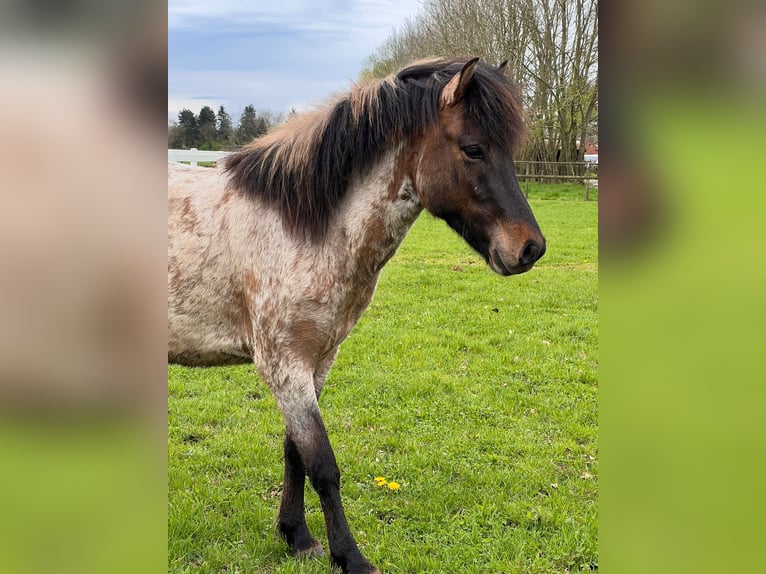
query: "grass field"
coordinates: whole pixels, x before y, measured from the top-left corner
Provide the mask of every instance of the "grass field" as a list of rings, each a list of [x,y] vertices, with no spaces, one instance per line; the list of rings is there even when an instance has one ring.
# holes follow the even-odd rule
[[[547,254],[530,273],[505,279],[496,275],[442,222],[424,213],[383,273],[371,307],[342,346],[319,403],[342,472],[342,494],[349,522],[363,553],[385,573],[556,573],[597,571],[597,201],[582,202],[582,193],[530,187],[530,202],[548,242]],[[274,529],[281,489],[283,425],[274,400],[252,366],[198,369],[169,366],[169,572],[327,573],[327,561],[294,560]],[[316,494],[308,487],[306,501],[308,526],[326,547],[325,526]],[[375,484],[379,475],[401,486],[397,491]]]

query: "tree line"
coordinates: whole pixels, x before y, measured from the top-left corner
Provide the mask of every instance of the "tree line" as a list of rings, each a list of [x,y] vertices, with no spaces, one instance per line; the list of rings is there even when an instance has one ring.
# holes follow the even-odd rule
[[[193,111],[185,108],[179,112],[177,121],[168,125],[168,149],[175,149],[226,150],[249,143],[254,139],[263,135],[270,129],[284,120],[283,115],[270,112],[257,113],[253,105],[249,105],[244,108],[236,127],[224,106],[220,106],[216,114],[210,106],[203,106],[196,116]]]
[[[597,0],[424,0],[419,15],[390,36],[367,61],[362,77],[382,78],[414,60],[435,55],[450,57],[479,56],[497,64],[508,59],[506,72],[517,84],[524,100],[529,136],[517,159],[536,161],[582,161],[586,141],[598,142],[598,25]]]

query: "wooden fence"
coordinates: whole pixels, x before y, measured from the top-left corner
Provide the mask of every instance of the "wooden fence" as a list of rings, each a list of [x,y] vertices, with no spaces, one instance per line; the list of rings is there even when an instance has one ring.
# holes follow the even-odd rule
[[[525,183],[524,187],[525,196],[529,196],[528,187],[529,181],[553,183],[559,183],[567,181],[579,181],[585,186],[585,200],[589,200],[589,188],[598,187],[598,164],[594,162],[549,162],[515,161],[517,178]],[[198,150],[194,147],[190,150],[168,149],[168,161],[175,162],[188,162],[192,165],[196,165],[200,162],[212,162],[216,163],[231,152]]]
[[[515,165],[518,179],[525,182],[524,188],[525,194],[528,198],[528,185],[529,181],[548,183],[560,183],[568,181],[575,181],[584,184],[584,200],[590,200],[589,193],[590,188],[598,188],[598,162],[551,162],[529,161],[516,161]]]

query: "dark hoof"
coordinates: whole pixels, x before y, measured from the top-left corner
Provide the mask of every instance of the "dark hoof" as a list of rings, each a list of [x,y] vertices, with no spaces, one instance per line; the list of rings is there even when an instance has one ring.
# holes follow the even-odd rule
[[[305,523],[294,527],[281,524],[278,528],[279,533],[288,545],[294,557],[321,558],[325,554],[322,546],[311,534]]]
[[[363,559],[363,563],[358,563],[344,568],[337,560],[331,560],[331,568],[332,572],[341,572],[344,574],[380,574],[380,570],[373,566]]]
[[[292,551],[294,557],[298,558],[319,559],[324,556],[324,550],[320,542],[313,539],[310,544],[300,548],[294,547]]]

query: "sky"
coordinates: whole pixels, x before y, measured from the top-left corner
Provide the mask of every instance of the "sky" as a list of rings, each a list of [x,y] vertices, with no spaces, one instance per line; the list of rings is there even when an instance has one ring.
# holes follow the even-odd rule
[[[206,104],[216,110],[223,104],[236,123],[243,108],[250,103],[258,110],[286,114],[292,107],[299,111],[320,103],[334,93],[345,90],[357,79],[367,57],[374,53],[390,34],[419,12],[421,0],[168,0],[168,120],[176,119],[180,109],[189,108],[196,114]]]

